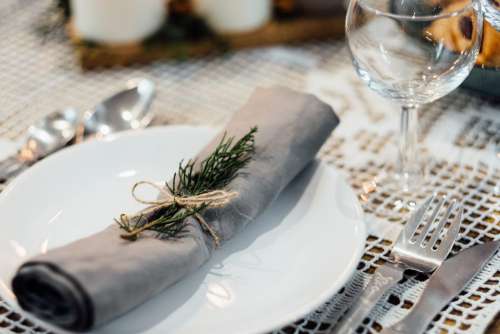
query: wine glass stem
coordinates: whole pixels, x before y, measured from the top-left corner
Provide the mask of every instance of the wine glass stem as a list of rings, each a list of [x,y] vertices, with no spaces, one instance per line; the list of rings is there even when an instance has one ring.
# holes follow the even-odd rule
[[[403,105],[401,112],[400,134],[399,147],[399,153],[396,173],[399,180],[404,191],[412,190],[422,182],[423,170],[418,158],[418,150],[417,146],[418,142],[418,114],[416,105]]]

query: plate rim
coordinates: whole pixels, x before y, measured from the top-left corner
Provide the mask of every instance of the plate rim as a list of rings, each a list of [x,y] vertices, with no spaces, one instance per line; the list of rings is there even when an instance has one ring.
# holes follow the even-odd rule
[[[366,218],[354,190],[349,184],[343,174],[339,170],[320,159],[318,159],[321,164],[336,176],[351,190],[353,199],[353,204],[356,208],[357,217],[352,219],[355,223],[354,229],[357,237],[356,244],[356,253],[351,255],[351,260],[340,277],[326,289],[321,295],[284,316],[274,321],[272,327],[267,327],[258,332],[249,331],[244,334],[256,334],[275,330],[290,324],[311,312],[317,309],[336,294],[348,281],[355,271],[364,251],[364,245],[367,237]],[[18,186],[35,171],[56,158],[63,155],[69,155],[76,151],[97,145],[101,142],[110,142],[126,137],[142,136],[144,132],[151,133],[185,129],[189,131],[195,130],[210,131],[215,133],[222,128],[202,125],[175,125],[166,125],[154,126],[140,130],[129,130],[110,135],[104,138],[90,140],[81,144],[68,147],[61,150],[44,159],[22,173],[9,183],[0,194],[0,206],[10,192]],[[21,309],[17,302],[16,296],[6,296],[4,289],[0,289],[0,297],[15,311],[35,322],[53,331],[60,333],[72,333],[44,321]]]

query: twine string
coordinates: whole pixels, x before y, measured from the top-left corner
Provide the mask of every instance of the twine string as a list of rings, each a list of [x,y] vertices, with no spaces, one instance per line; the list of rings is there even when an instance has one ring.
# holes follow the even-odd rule
[[[131,192],[134,199],[141,204],[150,205],[147,209],[141,211],[140,213],[132,215],[122,214],[119,219],[129,221],[140,216],[146,215],[155,211],[175,204],[181,207],[194,210],[204,205],[208,208],[222,208],[231,202],[234,198],[238,196],[238,192],[222,190],[215,190],[192,196],[177,196],[173,194],[164,187],[150,181],[138,181],[132,188]],[[213,239],[217,248],[220,244],[220,238],[215,230],[205,220],[199,213],[195,213],[194,216],[203,229],[208,232]],[[160,195],[158,200],[150,200],[142,198],[137,194],[137,189],[142,186],[149,186],[154,188]]]

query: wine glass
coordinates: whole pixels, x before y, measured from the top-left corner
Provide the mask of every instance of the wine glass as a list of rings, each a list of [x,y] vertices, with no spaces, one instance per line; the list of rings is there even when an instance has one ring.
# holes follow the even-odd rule
[[[424,167],[417,154],[417,109],[419,105],[432,102],[450,93],[464,81],[472,69],[480,48],[483,18],[479,0],[351,0],[346,17],[346,35],[349,49],[355,69],[363,81],[377,93],[402,105],[400,129],[399,155],[394,172],[390,172],[376,185],[390,184],[404,192],[412,191],[421,185],[424,179]]]

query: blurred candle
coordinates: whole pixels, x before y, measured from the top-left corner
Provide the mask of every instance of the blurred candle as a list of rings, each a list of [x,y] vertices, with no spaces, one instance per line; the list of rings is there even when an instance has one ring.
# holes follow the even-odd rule
[[[272,9],[272,5],[271,0],[195,0],[195,8],[198,14],[205,18],[210,26],[216,31],[222,33],[232,33],[252,31],[266,24],[271,19]]]
[[[167,0],[71,0],[71,8],[76,31],[82,38],[98,42],[102,42],[116,44],[139,41],[152,34],[162,25],[166,18],[167,12]]]

